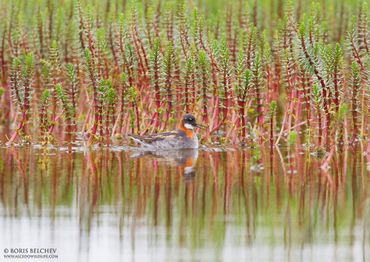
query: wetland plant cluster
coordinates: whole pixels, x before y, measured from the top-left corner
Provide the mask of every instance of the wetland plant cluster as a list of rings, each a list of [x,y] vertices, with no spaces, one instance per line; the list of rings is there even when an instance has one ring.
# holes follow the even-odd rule
[[[0,118],[2,129],[8,137],[0,143],[17,144],[30,143],[52,144],[73,143],[81,137],[90,144],[111,144],[131,133],[147,134],[173,128],[176,120],[185,112],[193,112],[207,128],[201,135],[203,143],[250,145],[266,143],[272,145],[285,143],[289,146],[299,142],[317,150],[329,151],[333,149],[360,143],[370,151],[369,132],[369,115],[370,109],[368,7],[365,1],[291,1],[205,1],[140,1],[140,3],[125,1],[42,0],[14,1],[5,0],[0,3],[1,16],[0,31]]]

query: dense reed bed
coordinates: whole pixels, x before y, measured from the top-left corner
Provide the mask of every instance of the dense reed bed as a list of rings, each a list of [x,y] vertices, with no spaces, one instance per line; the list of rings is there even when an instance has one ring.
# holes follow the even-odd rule
[[[176,119],[186,112],[193,112],[208,128],[200,134],[204,144],[212,143],[255,146],[264,143],[293,145],[298,142],[311,150],[328,152],[360,143],[363,150],[370,151],[369,132],[370,92],[369,73],[368,5],[359,1],[320,1],[312,4],[307,1],[294,1],[288,4],[282,1],[228,1],[189,2],[185,1],[143,1],[139,3],[123,1],[8,1],[0,2],[1,19],[0,28],[0,96],[0,121],[7,138],[0,142],[10,145],[24,143],[61,144],[83,139],[90,145],[95,143],[106,144],[117,143],[129,133],[145,134],[174,128]]]

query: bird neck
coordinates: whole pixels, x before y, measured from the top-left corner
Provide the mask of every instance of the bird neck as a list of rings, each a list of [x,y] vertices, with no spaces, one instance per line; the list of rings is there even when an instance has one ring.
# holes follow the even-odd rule
[[[194,130],[185,128],[183,120],[182,120],[178,126],[178,129],[183,132],[184,132],[186,136],[190,139],[193,139],[194,137]]]

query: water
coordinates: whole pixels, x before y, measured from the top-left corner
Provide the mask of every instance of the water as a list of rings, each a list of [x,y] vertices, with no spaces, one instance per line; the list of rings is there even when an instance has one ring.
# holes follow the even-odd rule
[[[370,261],[370,198],[369,175],[359,149],[334,155],[329,170],[325,172],[319,168],[323,160],[305,152],[300,148],[281,151],[266,149],[224,150],[208,150],[177,152],[159,155],[148,154],[142,155],[117,147],[82,151],[69,154],[62,150],[52,149],[47,152],[29,148],[0,149],[0,248],[1,258],[8,262],[16,259],[3,259],[4,248],[57,248],[58,259],[43,259],[38,261],[273,261]]]

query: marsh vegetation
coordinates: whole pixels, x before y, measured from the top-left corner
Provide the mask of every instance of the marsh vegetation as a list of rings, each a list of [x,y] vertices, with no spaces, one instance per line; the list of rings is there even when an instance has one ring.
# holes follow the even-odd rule
[[[180,255],[185,260],[215,261],[220,260],[298,260],[366,261],[370,259],[369,217],[370,213],[369,175],[370,169],[370,111],[368,3],[364,1],[331,0],[309,1],[241,1],[206,0],[202,1],[50,0],[1,0],[0,5],[0,178],[0,247],[11,245],[45,245],[57,247],[62,261],[119,260],[169,260]],[[144,135],[173,129],[184,113],[193,113],[206,128],[198,132],[201,148],[194,151],[179,151],[175,153],[136,151],[127,138],[128,134]]]

